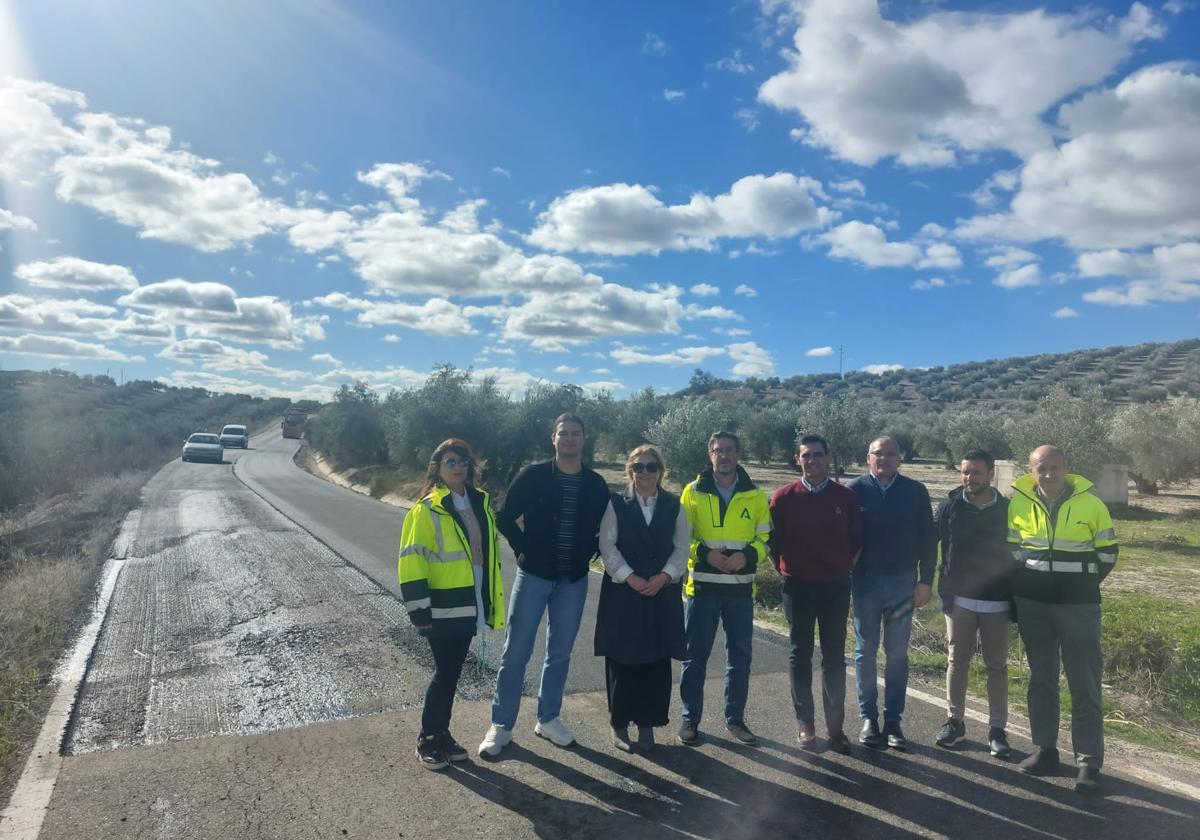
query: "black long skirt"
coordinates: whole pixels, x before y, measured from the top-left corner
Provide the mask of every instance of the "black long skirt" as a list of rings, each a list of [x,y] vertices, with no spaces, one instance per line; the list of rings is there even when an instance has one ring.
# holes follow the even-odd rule
[[[606,657],[606,684],[611,726],[618,729],[624,729],[631,723],[641,727],[654,727],[667,725],[672,683],[671,658],[665,658],[644,664],[633,665],[623,664],[610,657]]]

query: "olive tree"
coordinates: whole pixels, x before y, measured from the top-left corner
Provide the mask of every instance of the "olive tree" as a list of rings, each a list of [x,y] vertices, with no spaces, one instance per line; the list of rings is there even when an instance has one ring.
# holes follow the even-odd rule
[[[707,443],[712,433],[721,430],[736,432],[734,412],[722,403],[702,398],[687,398],[671,408],[648,428],[647,437],[660,449],[673,480],[680,485],[687,483],[709,466]]]
[[[1098,389],[1086,389],[1075,397],[1064,385],[1058,385],[1042,397],[1028,414],[1008,417],[1004,425],[1004,433],[1017,464],[1023,464],[1029,453],[1038,446],[1049,443],[1064,451],[1069,471],[1091,478],[1097,477],[1101,465],[1114,461],[1110,439],[1112,409]]]

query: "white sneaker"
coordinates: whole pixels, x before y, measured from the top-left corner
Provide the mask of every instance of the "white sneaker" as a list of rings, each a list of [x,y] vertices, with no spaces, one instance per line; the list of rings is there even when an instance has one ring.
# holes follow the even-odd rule
[[[478,754],[494,757],[499,755],[502,749],[512,741],[512,731],[498,724],[492,724],[478,748]]]
[[[535,734],[561,747],[567,747],[575,741],[575,736],[562,721],[559,716],[549,721],[543,722],[539,721],[535,727]]]

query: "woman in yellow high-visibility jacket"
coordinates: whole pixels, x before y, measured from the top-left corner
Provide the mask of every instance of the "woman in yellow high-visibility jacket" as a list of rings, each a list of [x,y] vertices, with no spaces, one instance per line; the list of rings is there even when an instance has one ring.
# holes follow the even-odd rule
[[[431,456],[420,501],[410,508],[403,522],[399,555],[400,596],[416,629],[429,640],[435,666],[426,694],[416,754],[423,768],[440,771],[451,761],[467,761],[468,753],[449,733],[452,704],[471,639],[486,625],[498,630],[504,626],[504,602],[497,531],[488,494],[474,486],[478,468],[467,442],[453,438],[441,442]]]

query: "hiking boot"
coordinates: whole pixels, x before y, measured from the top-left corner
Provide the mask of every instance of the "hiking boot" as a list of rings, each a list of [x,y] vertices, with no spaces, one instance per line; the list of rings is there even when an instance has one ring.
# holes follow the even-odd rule
[[[1058,750],[1054,748],[1036,747],[1034,753],[1019,763],[1020,771],[1029,775],[1038,776],[1044,776],[1054,774],[1059,770],[1060,762]]]
[[[646,726],[644,727],[639,727],[636,745],[638,751],[644,754],[649,752],[654,748],[656,744],[653,727]]]
[[[996,758],[1003,760],[1007,760],[1011,758],[1012,752],[1008,742],[1006,733],[1004,729],[999,727],[992,727],[989,731],[988,739],[991,755]]]
[[[727,731],[740,743],[744,745],[751,746],[757,745],[758,742],[756,737],[748,728],[743,721],[736,721],[727,723]]]
[[[886,747],[886,741],[884,737],[881,733],[876,719],[864,719],[861,731],[858,739],[860,744],[877,749]]]
[[[950,717],[941,728],[936,738],[935,743],[939,746],[948,748],[958,744],[965,740],[966,734],[965,724],[960,720]]]
[[[535,725],[535,734],[548,740],[560,747],[566,747],[574,743],[575,737],[569,728],[562,722],[560,716],[544,722],[540,721]]]
[[[449,762],[443,749],[440,736],[435,735],[419,737],[415,752],[421,766],[428,770],[443,770]]]
[[[816,742],[815,730],[812,724],[805,723],[801,723],[798,729],[797,740],[801,749],[812,749]]]
[[[1091,767],[1085,765],[1079,767],[1077,776],[1074,786],[1074,790],[1079,793],[1086,794],[1096,794],[1100,793],[1100,773],[1099,768]]]
[[[447,759],[452,762],[462,762],[468,760],[469,756],[467,750],[458,743],[448,731],[442,733],[442,747]]]
[[[497,724],[492,724],[478,748],[478,755],[494,757],[498,756],[504,747],[512,741],[512,731]]]
[[[612,742],[614,747],[623,752],[632,752],[632,745],[629,738],[628,727],[612,727]]]
[[[842,732],[838,732],[829,736],[829,749],[841,755],[851,755],[851,745],[847,736]]]
[[[886,737],[887,746],[898,751],[906,751],[909,747],[908,739],[904,735],[899,721],[885,721],[882,735]]]
[[[677,739],[682,745],[692,746],[696,745],[700,741],[697,725],[686,719],[682,721],[677,733]]]

